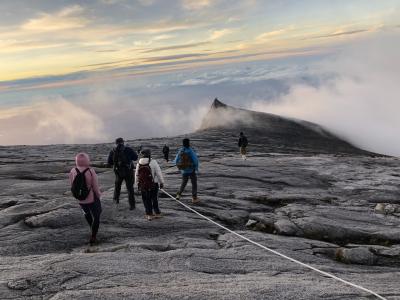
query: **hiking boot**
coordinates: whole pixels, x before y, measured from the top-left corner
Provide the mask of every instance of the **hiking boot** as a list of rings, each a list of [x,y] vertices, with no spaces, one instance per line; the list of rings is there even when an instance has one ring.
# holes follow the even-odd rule
[[[145,218],[149,221],[153,220],[153,215],[147,215],[146,213]]]
[[[158,219],[163,217],[162,216],[161,213],[156,213],[154,217],[154,218]]]
[[[95,239],[97,238],[92,236],[89,241],[90,246],[92,246],[98,243],[97,239]]]
[[[179,193],[177,193],[175,198],[178,200],[180,200],[181,196],[181,194]]]
[[[197,198],[199,197],[193,197],[192,199],[192,203],[195,204],[200,202],[201,201]]]

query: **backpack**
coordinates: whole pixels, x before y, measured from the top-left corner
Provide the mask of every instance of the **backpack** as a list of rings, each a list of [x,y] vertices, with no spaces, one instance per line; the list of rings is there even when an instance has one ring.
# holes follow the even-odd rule
[[[180,170],[193,169],[193,161],[191,155],[183,150],[181,150],[178,156],[178,158],[176,164],[177,168]]]
[[[81,201],[86,199],[88,196],[90,192],[90,190],[87,186],[85,174],[88,170],[90,172],[89,168],[86,169],[82,172],[80,172],[78,168],[75,168],[77,174],[74,179],[71,186],[71,191],[73,196],[77,199]]]
[[[138,186],[141,191],[148,191],[154,188],[155,185],[150,166],[150,162],[147,164],[139,164],[138,167]]]
[[[242,147],[247,147],[248,145],[248,141],[246,137],[244,136],[243,135],[242,142]]]
[[[119,149],[118,148],[114,149],[113,161],[114,163],[114,172],[121,177],[127,177],[132,170],[130,162],[126,154],[124,146],[123,148]]]

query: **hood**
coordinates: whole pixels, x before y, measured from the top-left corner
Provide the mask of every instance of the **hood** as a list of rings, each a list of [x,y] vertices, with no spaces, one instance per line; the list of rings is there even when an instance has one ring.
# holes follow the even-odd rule
[[[140,158],[139,160],[139,164],[144,165],[149,163],[149,158]]]
[[[89,167],[90,163],[90,159],[88,154],[84,153],[78,153],[75,158],[77,168],[78,167]]]

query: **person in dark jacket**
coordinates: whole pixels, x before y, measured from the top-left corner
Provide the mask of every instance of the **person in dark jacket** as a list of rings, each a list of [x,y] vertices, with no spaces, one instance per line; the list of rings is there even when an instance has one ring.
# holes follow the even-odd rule
[[[181,172],[182,176],[182,183],[180,188],[176,196],[179,200],[188,182],[189,178],[190,178],[192,186],[192,203],[194,204],[199,202],[197,195],[197,175],[199,166],[199,162],[198,158],[196,154],[190,146],[190,140],[186,137],[183,141],[183,146],[178,152],[174,161],[176,165]]]
[[[248,145],[248,141],[246,136],[245,136],[243,132],[240,132],[240,136],[238,141],[238,145],[240,149],[240,153],[243,159],[245,160],[247,159],[246,154],[247,156],[247,149],[246,149]]]
[[[170,151],[169,147],[165,144],[162,150],[164,157],[164,158],[166,161],[167,163],[169,160],[169,151]]]
[[[113,201],[117,204],[119,203],[120,194],[121,190],[122,182],[125,181],[126,186],[128,193],[129,205],[131,210],[135,209],[134,182],[133,161],[137,161],[138,157],[137,153],[131,148],[129,146],[125,146],[123,138],[116,138],[116,147],[110,151],[108,158],[108,165],[113,166],[115,175],[115,185]]]

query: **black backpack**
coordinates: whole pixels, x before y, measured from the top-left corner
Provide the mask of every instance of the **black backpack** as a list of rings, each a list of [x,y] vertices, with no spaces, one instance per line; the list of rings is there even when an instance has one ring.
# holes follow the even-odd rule
[[[126,154],[125,149],[123,146],[122,148],[118,148],[114,149],[113,161],[114,163],[114,172],[121,177],[127,177],[132,171],[131,164]]]
[[[138,167],[138,186],[141,191],[147,191],[152,190],[155,186],[154,180],[152,174],[150,166],[150,163],[146,164],[139,164]]]
[[[77,174],[74,179],[71,186],[71,191],[73,196],[77,199],[81,201],[86,199],[88,196],[90,192],[90,190],[87,186],[85,174],[88,170],[90,172],[89,168],[86,169],[82,172],[80,172],[78,168],[75,168]]]

